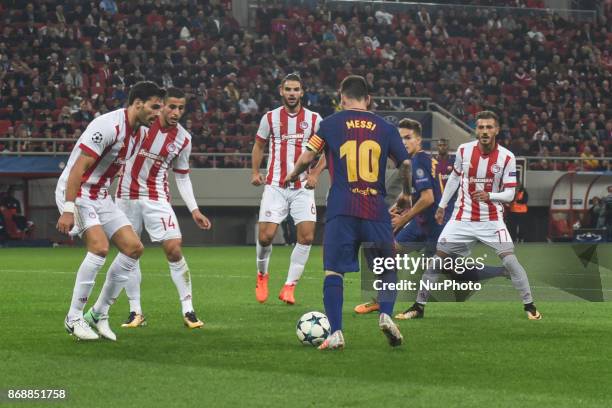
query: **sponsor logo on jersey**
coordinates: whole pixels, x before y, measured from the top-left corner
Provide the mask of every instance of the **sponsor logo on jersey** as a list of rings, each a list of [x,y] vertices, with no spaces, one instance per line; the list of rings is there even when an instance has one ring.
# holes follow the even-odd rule
[[[164,161],[163,160],[163,157],[145,150],[140,150],[137,155],[150,159],[160,162]]]
[[[511,177],[515,177],[516,175],[516,171],[512,172],[509,172],[509,176]]]
[[[484,178],[473,177],[469,177],[469,183],[492,183],[494,182],[494,178],[488,178],[484,177]]]
[[[369,187],[364,189],[356,188],[354,188],[350,191],[355,194],[359,194],[365,196],[375,196],[379,193],[378,192],[376,189],[370,188]]]
[[[284,140],[303,140],[304,138],[304,133],[297,133],[293,134],[287,134],[281,135],[281,139]]]

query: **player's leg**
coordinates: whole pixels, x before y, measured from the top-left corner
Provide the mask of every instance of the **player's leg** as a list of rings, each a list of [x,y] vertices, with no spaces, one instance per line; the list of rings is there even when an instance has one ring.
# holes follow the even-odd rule
[[[272,242],[278,228],[278,224],[270,222],[259,222],[258,227],[258,239],[256,243],[256,256],[257,270],[256,293],[256,299],[259,303],[263,303],[267,300],[269,293],[268,287],[269,273],[269,264],[272,251]]]
[[[377,301],[380,306],[379,313],[379,327],[392,347],[400,346],[403,342],[403,337],[398,327],[391,318],[393,311],[397,295],[397,291],[394,286],[397,282],[397,272],[394,266],[393,268],[387,268],[378,276],[379,284],[382,286],[378,293]],[[365,220],[361,220],[361,242],[369,244],[373,246],[374,255],[383,259],[394,258],[395,252],[395,244],[391,225],[387,222],[381,222]],[[371,255],[365,258],[370,262],[374,259]]]
[[[72,296],[70,309],[64,323],[65,329],[79,339],[88,340],[99,339],[98,335],[94,332],[84,319],[83,310],[89,298],[95,282],[96,275],[105,263],[105,259],[108,253],[109,245],[108,240],[104,233],[97,213],[96,202],[90,202],[86,200],[78,199],[75,206],[75,225],[70,235],[80,235],[84,240],[87,250],[87,254],[78,269]],[[56,201],[61,214],[63,208],[64,192],[56,192]]]
[[[183,318],[185,326],[191,329],[200,328],[205,324],[197,318],[192,301],[192,281],[189,268],[183,255],[181,249],[182,240],[178,238],[163,240],[163,246],[168,262],[172,279],[177,289],[181,305]]]
[[[301,277],[308,259],[314,237],[315,227],[315,222],[307,221],[302,221],[297,226],[297,242],[294,247],[290,259],[290,263],[286,281],[279,295],[279,299],[288,304],[295,304],[295,299],[294,294],[296,285]]]
[[[349,216],[337,216],[327,221],[323,247],[323,255],[325,275],[323,289],[323,300],[326,314],[331,326],[331,334],[318,349],[342,349],[345,343],[342,332],[343,281],[344,272],[354,272],[359,270],[358,258],[359,240],[359,220]]]
[[[286,281],[279,295],[279,299],[288,304],[295,304],[294,292],[295,287],[302,275],[310,253],[312,243],[314,239],[316,220],[316,209],[313,190],[301,189],[290,193],[290,213],[297,227],[297,242],[294,247],[290,259],[290,263]]]
[[[111,340],[116,340],[116,336],[110,328],[108,321],[108,313],[111,305],[115,302],[121,291],[125,286],[138,261],[144,250],[142,243],[124,213],[118,209],[114,202],[108,199],[100,213],[102,225],[107,236],[110,236],[112,241],[119,251],[108,270],[105,282],[97,301],[85,316],[86,320],[95,326],[101,335]]]
[[[342,331],[342,317],[343,295],[343,274],[333,271],[325,270],[325,276],[323,288],[323,299],[326,315],[330,323],[330,334],[318,348],[321,350],[330,349],[340,349],[344,348],[345,343]]]
[[[257,278],[256,291],[256,298],[258,302],[263,303],[267,300],[268,296],[269,262],[272,251],[272,242],[276,233],[278,226],[285,218],[288,212],[288,203],[281,189],[270,185],[266,185],[261,199],[258,227],[258,237],[256,245]]]
[[[413,220],[406,225],[403,229],[399,231],[395,238],[397,250],[400,251],[410,253],[414,251],[418,251],[422,249],[424,245],[424,236],[417,223]],[[357,305],[354,309],[355,312],[359,314],[366,314],[380,310],[380,305],[376,299],[372,299],[371,301]]]
[[[146,320],[143,313],[141,303],[141,283],[142,277],[139,259],[128,279],[125,290],[129,302],[130,312],[128,317],[121,327],[128,328],[134,328],[146,325]],[[143,228],[143,210],[141,204],[144,202],[140,200],[134,200],[116,199],[116,205],[126,216],[137,234],[140,238]]]
[[[513,285],[518,292],[522,300],[527,317],[531,320],[540,320],[542,316],[535,306],[527,274],[514,253],[514,246],[510,234],[503,221],[491,221],[481,224],[477,230],[478,238],[482,243],[494,249],[502,261],[505,268],[509,273]]]
[[[94,332],[85,320],[83,314],[84,308],[90,296],[95,283],[95,279],[97,274],[104,264],[109,248],[109,243],[103,229],[100,225],[95,225],[85,230],[82,236],[87,249],[87,254],[78,269],[69,312],[65,320],[65,328],[71,334],[80,339],[87,340],[99,339],[98,335]]]
[[[415,303],[403,313],[396,315],[395,317],[402,320],[420,318],[424,317],[424,312],[430,293],[429,289],[437,282],[440,276],[444,271],[443,267],[445,259],[451,256],[467,256],[469,253],[469,246],[475,239],[471,233],[469,225],[460,221],[451,220],[444,226],[437,242],[437,248],[434,256],[427,259],[427,268],[420,281]]]
[[[485,265],[481,268],[475,265],[465,266],[465,271],[462,273],[456,273],[450,270],[452,278],[457,281],[464,282],[480,282],[497,277],[504,277],[508,278],[510,276],[508,272],[505,267],[501,266],[497,266]]]

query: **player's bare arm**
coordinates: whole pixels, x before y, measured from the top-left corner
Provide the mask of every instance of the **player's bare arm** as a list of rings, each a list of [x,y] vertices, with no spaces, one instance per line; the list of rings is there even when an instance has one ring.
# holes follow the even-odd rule
[[[74,225],[74,203],[81,185],[81,181],[84,173],[94,164],[96,159],[84,152],[81,152],[81,154],[70,171],[66,186],[64,210],[57,223],[56,227],[62,234],[68,234]]]
[[[265,180],[264,176],[260,172],[260,168],[264,155],[265,142],[260,140],[256,139],[252,151],[252,171],[251,184],[255,186],[260,186],[265,184]]]
[[[200,229],[209,230],[212,228],[212,224],[210,220],[203,214],[201,212],[198,208],[192,212],[192,217],[194,221],[198,226]]]
[[[311,169],[308,175],[305,187],[307,189],[312,189],[316,188],[320,175],[327,166],[325,155],[322,154],[319,159],[315,167]]]
[[[280,181],[282,185],[286,185],[290,182],[294,182],[298,180],[300,174],[304,172],[308,167],[312,161],[316,158],[317,153],[307,148],[300,156],[297,161],[293,170],[285,179]]]
[[[389,211],[393,214],[399,213],[408,208],[412,205],[412,200],[411,196],[412,192],[412,162],[409,160],[404,160],[399,167],[399,171],[400,179],[402,182],[402,191],[397,198],[397,199]]]
[[[420,192],[419,198],[413,206],[406,212],[402,214],[392,214],[392,224],[395,232],[400,229],[416,216],[434,204],[434,195],[432,189],[427,189]]]

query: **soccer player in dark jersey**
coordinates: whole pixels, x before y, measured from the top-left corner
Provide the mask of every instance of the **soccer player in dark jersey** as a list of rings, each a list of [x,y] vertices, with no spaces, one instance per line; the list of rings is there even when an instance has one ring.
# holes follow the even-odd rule
[[[350,75],[343,80],[340,87],[341,105],[345,109],[323,120],[316,135],[312,136],[307,146],[286,181],[294,181],[315,158],[318,152],[325,152],[332,183],[327,201],[326,224],[324,243],[324,299],[325,310],[331,326],[331,334],[318,349],[342,349],[345,343],[342,333],[343,278],[345,272],[359,271],[358,252],[362,243],[373,244],[377,255],[393,257],[393,236],[389,211],[384,201],[385,194],[385,171],[387,159],[392,158],[400,168],[403,181],[403,192],[400,198],[404,201],[411,190],[411,162],[396,128],[382,118],[367,110],[370,100],[367,83],[363,77]],[[389,284],[397,282],[396,269],[385,269],[379,277],[382,283],[378,299],[380,306],[379,326],[392,346],[402,345],[403,337],[391,318],[396,296]]]

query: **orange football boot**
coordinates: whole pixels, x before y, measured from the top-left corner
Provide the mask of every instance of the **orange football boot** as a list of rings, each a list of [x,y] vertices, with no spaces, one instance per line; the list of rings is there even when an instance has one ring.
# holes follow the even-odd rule
[[[281,290],[279,297],[280,300],[290,305],[296,304],[295,303],[294,291],[295,289],[296,284],[285,284]]]
[[[257,276],[256,293],[256,298],[259,303],[263,303],[267,301],[268,295],[268,283],[269,275],[258,272]]]
[[[367,314],[372,312],[377,311],[381,308],[375,299],[371,299],[373,300],[370,302],[365,303],[357,305],[354,309],[354,311],[358,314]]]

